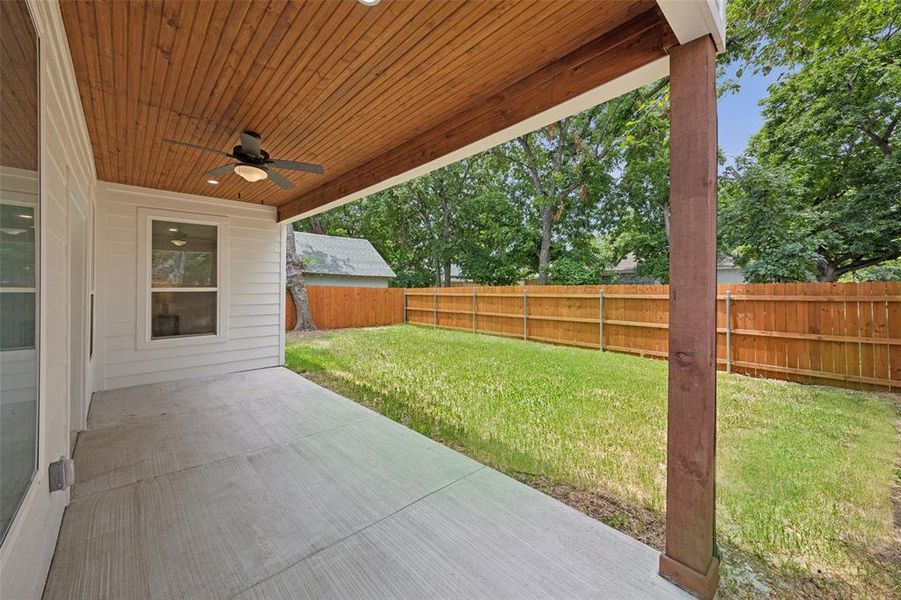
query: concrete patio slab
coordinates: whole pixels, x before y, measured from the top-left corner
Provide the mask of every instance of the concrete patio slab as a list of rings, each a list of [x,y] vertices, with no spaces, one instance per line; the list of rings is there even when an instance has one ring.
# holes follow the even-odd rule
[[[284,369],[268,369],[213,378],[105,392],[92,409],[89,430],[81,435],[76,450],[77,493],[66,511],[44,598],[369,598],[684,597],[683,593],[656,575],[658,552],[544,495]]]

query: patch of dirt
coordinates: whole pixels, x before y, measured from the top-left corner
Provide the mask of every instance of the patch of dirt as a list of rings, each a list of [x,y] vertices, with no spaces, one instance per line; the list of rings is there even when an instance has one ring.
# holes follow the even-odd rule
[[[599,491],[582,489],[566,484],[550,481],[544,477],[516,471],[513,476],[520,481],[588,515],[662,552],[665,544],[665,521],[663,515],[645,508],[626,504]]]

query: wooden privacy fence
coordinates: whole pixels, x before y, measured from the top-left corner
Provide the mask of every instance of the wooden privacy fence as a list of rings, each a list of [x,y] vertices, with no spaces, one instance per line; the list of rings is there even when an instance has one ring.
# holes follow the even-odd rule
[[[796,284],[740,284],[719,286],[717,302],[717,362],[720,369],[738,373],[826,385],[898,391],[901,381],[901,283],[860,283],[834,284],[800,283]],[[667,358],[669,287],[664,285],[611,285],[603,286],[542,286],[421,288],[415,289],[308,286],[311,309],[316,326],[324,329],[389,325],[403,322],[660,358]],[[289,293],[286,326],[293,328],[294,312]]]
[[[866,389],[897,390],[901,383],[901,283],[861,283],[831,284],[803,283],[795,284],[744,284],[719,286],[717,300],[717,363],[720,370],[810,383]],[[407,289],[404,294],[403,321],[412,324],[463,330],[558,344],[662,358],[667,357],[669,287],[664,285],[612,285],[604,286],[537,286]]]

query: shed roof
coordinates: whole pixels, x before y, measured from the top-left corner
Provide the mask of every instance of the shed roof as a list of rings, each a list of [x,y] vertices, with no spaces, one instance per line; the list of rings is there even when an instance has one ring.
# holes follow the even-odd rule
[[[350,276],[383,277],[394,278],[396,274],[369,241],[365,239],[333,236],[299,232],[295,232],[296,251],[304,258],[304,273]]]

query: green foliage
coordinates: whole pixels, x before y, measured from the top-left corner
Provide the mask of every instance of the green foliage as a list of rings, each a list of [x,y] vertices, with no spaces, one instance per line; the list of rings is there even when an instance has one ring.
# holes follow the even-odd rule
[[[901,259],[897,259],[883,264],[869,267],[853,272],[842,277],[842,281],[859,282],[896,282],[901,281]]]
[[[596,263],[587,263],[579,261],[567,256],[565,256],[554,261],[550,264],[550,282],[556,285],[582,285],[595,284],[600,282],[602,278],[604,270],[600,264]]]
[[[669,85],[662,82],[647,87],[630,98],[624,97],[632,111],[619,144],[616,165],[621,174],[611,194],[607,197],[603,207],[602,223],[606,235],[614,240],[620,255],[633,254],[638,262],[637,275],[668,282],[669,145]]]
[[[817,256],[809,247],[808,231],[800,218],[799,207],[790,203],[791,183],[781,167],[766,169],[741,157],[739,163],[745,176],[741,178],[721,178],[719,192],[719,226],[720,246],[731,248],[731,254],[749,282],[785,282],[813,280]]]
[[[754,281],[818,280],[833,281],[846,273],[901,256],[901,132],[901,40],[895,20],[900,10],[896,2],[800,2],[781,4],[765,22],[766,34],[777,36],[773,47],[757,45],[744,50],[745,58],[761,68],[782,64],[791,67],[772,87],[763,104],[764,126],[752,139],[747,155],[739,161],[721,190],[723,241]],[[789,46],[784,36],[799,43]]]
[[[512,476],[538,476],[551,483],[575,486],[587,495],[598,492],[623,503],[662,512],[665,504],[666,361],[411,326],[346,331],[297,341],[286,348],[287,366]],[[897,446],[896,415],[889,400],[878,395],[731,375],[718,375],[717,520],[718,542],[724,549],[725,569],[740,567],[751,556],[770,582],[778,576],[820,582],[825,587],[806,595],[854,596],[861,588],[876,597],[890,595],[892,578],[901,575],[890,554],[893,532],[891,490]]]

